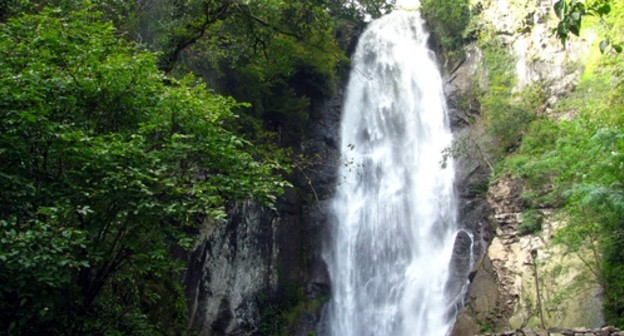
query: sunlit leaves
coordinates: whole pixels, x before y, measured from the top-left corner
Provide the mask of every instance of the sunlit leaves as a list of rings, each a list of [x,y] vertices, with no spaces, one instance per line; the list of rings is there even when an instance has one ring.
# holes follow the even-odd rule
[[[612,12],[611,4],[611,0],[594,0],[588,3],[578,0],[558,0],[553,6],[555,13],[560,20],[557,27],[553,30],[564,46],[571,34],[579,36],[582,24],[583,17],[588,16],[596,16],[603,17]],[[611,39],[607,38],[600,41],[599,48],[602,54],[610,49],[618,53],[622,53],[622,45],[619,43],[614,43]]]
[[[621,53],[623,49],[622,45],[618,44],[613,44],[609,38],[602,40],[599,45],[600,50],[603,54],[607,52],[610,48],[616,52],[617,53]]]
[[[559,0],[553,6],[556,14],[560,21],[555,31],[561,42],[565,44],[565,42],[568,38],[570,33],[578,36],[580,32],[583,16],[593,12],[587,12],[584,2],[576,0],[569,1],[567,0]]]

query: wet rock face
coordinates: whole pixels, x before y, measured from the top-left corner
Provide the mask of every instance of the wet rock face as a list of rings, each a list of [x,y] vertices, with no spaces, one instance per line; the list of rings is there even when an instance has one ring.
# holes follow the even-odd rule
[[[199,242],[190,256],[184,281],[192,328],[201,336],[216,335],[240,335],[253,333],[259,329],[263,315],[267,308],[278,305],[292,288],[303,287],[309,277],[306,255],[308,247],[304,234],[301,207],[301,202],[294,190],[289,190],[278,202],[276,212],[252,201],[235,204],[229,212],[229,218],[226,223],[208,224]],[[321,274],[315,278],[313,291],[323,292],[326,281]]]
[[[322,256],[323,244],[328,241],[329,227],[333,220],[330,208],[335,186],[340,178],[337,174],[338,167],[341,163],[339,150],[340,142],[339,133],[344,90],[340,87],[335,95],[324,100],[316,102],[310,113],[309,121],[304,140],[299,149],[307,160],[307,164],[297,171],[298,188],[305,198],[301,204],[302,218],[302,240],[298,243],[305,248],[305,277],[303,284],[308,306],[316,306],[315,309],[304,311],[289,329],[289,335],[297,336],[320,335],[322,328],[322,314],[325,304],[317,304],[325,301],[331,294],[331,282],[327,268]]]
[[[449,278],[446,285],[445,291],[448,297],[455,301],[457,303],[450,308],[448,314],[452,319],[456,313],[463,305],[463,299],[457,300],[454,299],[464,295],[464,292],[468,285],[469,273],[471,272],[472,262],[472,255],[471,251],[473,243],[473,237],[466,231],[462,230],[457,233],[453,248]]]
[[[481,298],[479,305],[496,306],[498,302],[495,277],[486,275],[482,269],[488,264],[492,273],[491,263],[485,254],[494,234],[488,219],[491,209],[485,197],[491,170],[478,147],[472,145],[471,138],[479,135],[480,131],[474,123],[480,112],[475,87],[479,85],[479,80],[485,77],[481,50],[473,45],[466,50],[466,58],[458,64],[451,66],[444,71],[446,101],[451,126],[459,146],[466,150],[455,158],[456,180],[456,188],[458,196],[458,215],[460,228],[465,229],[457,236],[453,253],[450,280],[446,290],[454,296],[466,291],[466,298],[473,294]],[[459,312],[456,317],[456,324],[453,332],[453,336],[472,336],[482,329],[471,313],[467,313],[467,308],[455,307]]]
[[[467,304],[461,312],[455,330],[455,336],[467,335],[464,330],[468,330],[473,333],[485,325],[495,329],[508,327],[507,320],[511,317],[519,297],[519,289],[516,282],[516,266],[527,260],[522,259],[514,245],[518,240],[517,226],[520,213],[524,208],[520,197],[522,186],[519,181],[508,178],[501,178],[489,188],[487,200],[493,216],[496,236],[489,247],[487,254],[478,268],[467,295]]]
[[[478,116],[480,112],[480,106],[476,95],[475,86],[485,87],[485,83],[480,83],[487,77],[482,63],[483,59],[482,51],[474,44],[473,44],[464,49],[465,57],[458,63],[444,69],[444,86],[451,127],[456,134],[474,123],[474,118]]]
[[[482,70],[482,53],[475,45],[466,49],[466,58],[458,64],[452,66],[444,71],[444,84],[449,120],[456,140],[464,150],[459,156],[455,157],[456,187],[458,198],[458,209],[459,227],[470,233],[473,239],[472,248],[472,256],[473,266],[478,265],[487,248],[492,237],[492,233],[488,221],[489,207],[485,198],[488,180],[491,172],[479,149],[471,145],[469,137],[477,132],[473,120],[479,115],[479,105],[474,88],[478,83],[478,78],[482,78],[485,74],[479,74]]]
[[[192,326],[202,335],[233,335],[245,330],[254,330],[259,320],[258,293],[271,294],[277,287],[276,270],[276,259],[274,246],[276,227],[279,221],[275,214],[264,207],[252,202],[236,204],[230,212],[230,217],[227,223],[216,225],[205,235],[204,239],[192,253],[184,280],[186,287]]]
[[[467,280],[471,265],[471,251],[473,240],[471,236],[467,232],[462,230],[457,233],[453,249],[453,257],[451,261],[451,267],[450,282],[451,288],[456,286],[455,283],[465,283]],[[456,291],[451,290],[451,294]]]

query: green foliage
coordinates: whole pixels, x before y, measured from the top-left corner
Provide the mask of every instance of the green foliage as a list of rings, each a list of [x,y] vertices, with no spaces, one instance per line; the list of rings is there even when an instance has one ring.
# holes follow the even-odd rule
[[[612,9],[611,5],[612,1],[608,0],[594,0],[590,2],[586,2],[577,0],[558,0],[553,6],[555,13],[560,20],[556,28],[553,30],[564,46],[571,34],[579,36],[582,24],[583,17],[590,16],[595,16],[602,17],[611,13]],[[604,53],[609,49],[611,49],[618,53],[622,52],[623,48],[619,41],[617,42],[608,37],[600,42],[599,47],[601,52]]]
[[[6,220],[0,220],[0,279],[2,279],[0,313],[4,327],[0,333],[17,334],[26,331],[25,321],[39,321],[40,325],[52,324],[58,317],[54,313],[64,305],[51,292],[61,292],[72,283],[71,274],[80,268],[89,266],[88,260],[81,255],[86,247],[86,236],[83,231],[59,225],[57,209],[41,208],[41,220],[33,219],[27,222],[18,224],[16,217],[10,217]]]
[[[282,167],[272,153],[262,153],[229,129],[236,117],[231,111],[247,107],[229,98],[213,94],[188,76],[179,81],[164,76],[156,69],[156,55],[115,36],[115,26],[102,20],[102,15],[91,6],[82,11],[43,10],[38,14],[12,17],[0,27],[0,310],[3,333],[32,335],[39,334],[56,335],[79,334],[136,335],[174,334],[186,329],[184,301],[178,278],[183,265],[172,257],[172,249],[189,246],[194,229],[204,218],[223,219],[229,201],[253,198],[270,205],[286,183],[277,176]]]
[[[562,204],[562,196],[559,190],[564,186],[556,185],[557,191],[553,190],[551,181],[559,175],[564,167],[559,159],[558,153],[552,150],[564,132],[558,123],[545,118],[540,118],[531,123],[522,139],[522,142],[518,152],[513,155],[506,158],[504,165],[517,176],[523,178],[527,189],[522,196],[524,201],[529,207],[534,208],[545,206],[557,207]],[[540,160],[534,160],[533,156],[540,156]]]
[[[88,6],[93,10],[101,13],[105,19],[113,21],[117,28],[130,24],[134,21],[136,12],[139,6],[139,2],[119,0],[92,0],[88,1],[78,0],[0,0],[0,20],[4,21],[12,16],[17,16],[25,14],[35,14],[39,12],[44,8],[54,8],[60,11],[69,11]]]
[[[353,18],[360,20],[364,19],[366,15],[370,15],[373,18],[377,18],[386,13],[390,12],[393,8],[397,0],[360,0],[356,2],[352,0],[339,0],[341,1],[334,0],[330,0],[329,3],[337,3],[340,7],[344,8],[343,11],[346,9],[352,11],[357,10],[359,16]]]
[[[540,232],[542,228],[543,218],[540,212],[534,209],[530,209],[522,212],[521,217],[521,221],[518,227],[518,230],[521,235],[531,234],[535,234]]]
[[[448,55],[455,56],[461,54],[461,49],[466,41],[466,37],[465,32],[471,19],[471,11],[469,1],[465,0],[440,1],[432,0],[423,0],[421,3],[421,12],[423,16],[427,21],[432,34],[444,53]]]
[[[337,11],[344,6],[330,1],[217,1],[195,0],[182,4],[170,4],[166,7],[152,9],[159,14],[148,13],[142,25],[149,25],[149,35],[156,35],[149,41],[153,47],[162,52],[159,62],[161,69],[175,73],[187,68],[201,75],[210,82],[217,82],[220,92],[233,96],[238,100],[251,103],[251,108],[244,113],[263,121],[265,127],[280,133],[285,143],[290,144],[299,139],[308,116],[311,100],[331,93],[335,89],[337,65],[348,61],[333,37],[338,21],[330,15],[328,9]],[[157,21],[149,18],[158,17]]]
[[[260,335],[287,335],[288,331],[301,309],[305,304],[305,294],[303,288],[292,284],[286,284],[280,294],[278,298],[261,297],[258,304],[261,310],[260,324],[257,333]]]
[[[479,327],[480,332],[485,333],[495,332],[496,330],[495,323],[494,323],[492,318],[484,317],[476,319],[476,323]]]
[[[291,144],[301,137],[310,106],[310,100],[333,91],[337,82],[336,73],[338,66],[345,68],[348,60],[333,38],[339,24],[360,24],[366,15],[378,16],[392,8],[393,1],[371,0],[357,3],[332,0],[292,1],[193,0],[184,2],[159,0],[140,2],[112,0],[92,0],[92,9],[103,12],[106,19],[110,19],[131,38],[137,38],[159,52],[158,67],[170,74],[182,75],[190,70],[214,85],[221,93],[252,104],[250,109],[236,111],[254,118],[263,121],[264,127],[280,133],[284,143]],[[7,16],[27,12],[36,13],[46,4],[64,11],[83,7],[85,2],[74,0],[8,0]]]
[[[495,154],[500,157],[509,152],[513,151],[519,144],[523,134],[530,123],[535,119],[537,106],[541,104],[544,98],[542,93],[538,86],[529,86],[519,92],[512,92],[515,85],[515,74],[509,65],[514,63],[513,57],[502,47],[492,43],[484,48],[484,60],[487,71],[488,86],[479,99],[481,106],[481,111],[488,133],[494,140]]]

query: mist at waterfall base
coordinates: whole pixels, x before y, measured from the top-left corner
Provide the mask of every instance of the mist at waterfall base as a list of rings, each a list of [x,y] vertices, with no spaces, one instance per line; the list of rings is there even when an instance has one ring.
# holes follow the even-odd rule
[[[450,333],[458,300],[463,294],[448,289],[449,269],[457,228],[457,214],[454,192],[454,168],[451,160],[442,168],[443,152],[452,142],[452,135],[448,125],[441,78],[433,54],[427,47],[427,36],[419,13],[396,11],[371,23],[360,39],[353,61],[341,122],[341,165],[339,169],[336,194],[332,204],[334,221],[331,236],[325,255],[332,283],[332,296],[326,312],[324,334],[335,336],[443,336]]]

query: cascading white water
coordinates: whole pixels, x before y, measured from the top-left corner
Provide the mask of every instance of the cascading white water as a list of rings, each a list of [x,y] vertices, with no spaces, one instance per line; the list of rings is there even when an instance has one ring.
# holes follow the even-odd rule
[[[332,234],[332,243],[326,256],[332,282],[332,298],[328,312],[327,333],[334,336],[444,336],[450,332],[456,302],[445,293],[456,229],[456,209],[453,190],[454,174],[452,161],[443,169],[441,165],[443,151],[453,141],[447,120],[441,79],[433,54],[426,46],[427,36],[418,13],[397,11],[371,23],[360,39],[353,61],[353,67],[344,106],[341,128],[343,166],[339,170],[339,180],[333,207],[336,222]]]

